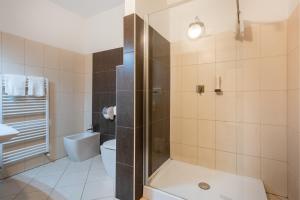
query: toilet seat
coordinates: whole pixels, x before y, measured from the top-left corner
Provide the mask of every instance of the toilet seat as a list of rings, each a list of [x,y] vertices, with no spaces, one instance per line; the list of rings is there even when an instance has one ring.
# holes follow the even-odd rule
[[[116,139],[112,139],[114,140],[110,140],[103,143],[103,146],[105,149],[116,150]]]

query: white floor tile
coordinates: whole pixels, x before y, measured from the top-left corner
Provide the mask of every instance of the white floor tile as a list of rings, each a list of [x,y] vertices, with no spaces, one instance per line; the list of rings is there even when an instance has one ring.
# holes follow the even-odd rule
[[[114,200],[114,180],[107,175],[100,156],[98,155],[93,158],[83,162],[75,162],[71,161],[67,158],[64,158],[22,173],[0,182],[0,200],[68,200],[79,200],[83,199],[88,200]]]
[[[94,199],[107,197],[114,196],[114,183],[111,181],[98,181],[94,182],[91,182],[86,184],[84,190],[82,198],[84,200],[92,200]]]
[[[74,185],[84,185],[86,181],[88,172],[67,172],[69,173],[65,173],[60,180],[57,185],[58,187]]]
[[[83,190],[84,185],[75,185],[71,186],[61,187],[56,187],[52,192],[50,196],[50,199],[57,200],[80,200]]]

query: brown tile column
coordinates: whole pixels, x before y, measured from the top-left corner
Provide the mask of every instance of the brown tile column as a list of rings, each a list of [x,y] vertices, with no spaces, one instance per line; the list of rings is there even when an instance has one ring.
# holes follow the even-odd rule
[[[143,186],[143,42],[143,20],[133,13],[132,15],[124,17],[124,37],[123,66],[117,68],[117,121],[116,125],[117,133],[117,154],[116,177],[116,197],[121,200],[130,200],[142,198]]]

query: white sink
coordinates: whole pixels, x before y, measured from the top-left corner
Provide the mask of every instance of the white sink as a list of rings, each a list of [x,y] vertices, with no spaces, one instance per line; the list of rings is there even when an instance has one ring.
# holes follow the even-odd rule
[[[0,124],[0,143],[6,142],[7,141],[16,136],[18,136],[16,135],[20,132],[15,129],[6,125],[2,124]]]

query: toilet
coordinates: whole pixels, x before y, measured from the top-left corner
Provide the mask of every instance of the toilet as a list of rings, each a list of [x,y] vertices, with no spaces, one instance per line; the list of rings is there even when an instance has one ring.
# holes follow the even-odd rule
[[[116,168],[116,139],[112,139],[114,140],[110,140],[103,143],[100,148],[101,152],[102,162],[103,160],[104,167],[107,173],[110,177],[115,178]]]

